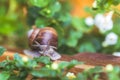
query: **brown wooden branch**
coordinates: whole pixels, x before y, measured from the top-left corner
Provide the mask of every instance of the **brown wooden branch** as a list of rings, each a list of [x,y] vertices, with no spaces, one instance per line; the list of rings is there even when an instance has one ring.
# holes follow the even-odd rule
[[[71,56],[66,55],[62,55],[62,59],[61,57],[60,61],[67,61],[76,60],[84,62],[86,64],[80,65],[78,65],[71,69],[70,72],[77,73],[82,71],[86,69],[94,68],[96,66],[103,66],[103,70],[105,65],[106,66],[108,64],[112,64],[114,66],[120,66],[120,57],[115,56],[111,55],[109,55],[98,53],[78,53],[78,54]]]
[[[117,65],[120,66],[120,57],[118,57],[111,55],[107,55],[99,53],[78,53],[78,54],[70,56],[68,55],[62,55],[62,58],[60,60],[54,61],[58,63],[62,61],[66,61],[77,60],[85,63],[86,64],[78,65],[77,65],[73,68],[68,71],[71,72],[72,72],[76,74],[79,72],[80,72],[86,69],[94,68],[96,66],[103,66],[103,70],[105,65],[106,66],[108,64],[112,64],[113,66]],[[2,61],[6,59],[6,56],[9,56],[10,59],[13,59],[14,53],[15,52],[11,52],[7,51],[3,54],[5,55],[0,56],[0,61]],[[108,80],[107,77],[106,73],[102,72],[104,73],[101,73],[100,79],[104,80]],[[19,55],[22,57],[26,57],[26,55],[22,54]],[[102,76],[103,75],[105,76]]]
[[[108,64],[116,65],[120,65],[120,57],[115,56],[111,55],[108,55],[100,53],[78,53],[78,54],[71,56],[66,55],[62,55],[62,58],[59,60],[63,61],[67,61],[74,60],[82,61],[86,64],[88,65],[99,66],[104,66]]]
[[[70,55],[72,56],[68,55],[62,55],[62,58],[59,60],[56,61],[66,61],[77,60],[85,63],[85,65],[90,66],[104,66],[108,64],[116,65],[120,65],[120,57],[115,56],[111,55],[109,55],[98,53],[79,53],[75,55]],[[6,51],[4,54],[5,55],[0,56],[0,61],[7,59],[6,58],[7,55],[8,57],[9,55],[10,59],[14,59],[13,58],[15,52]],[[27,55],[21,54],[19,55],[23,57]]]

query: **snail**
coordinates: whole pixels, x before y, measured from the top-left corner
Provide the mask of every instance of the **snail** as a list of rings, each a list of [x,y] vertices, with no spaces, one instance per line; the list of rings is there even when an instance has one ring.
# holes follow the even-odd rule
[[[28,55],[30,55],[34,57],[43,56],[48,56],[52,59],[50,60],[56,60],[61,58],[61,56],[58,52],[54,51],[57,49],[58,43],[58,37],[57,33],[55,29],[50,27],[47,27],[43,28],[38,28],[32,29],[28,31],[28,39],[29,45],[31,49],[32,50],[24,50],[24,53]]]

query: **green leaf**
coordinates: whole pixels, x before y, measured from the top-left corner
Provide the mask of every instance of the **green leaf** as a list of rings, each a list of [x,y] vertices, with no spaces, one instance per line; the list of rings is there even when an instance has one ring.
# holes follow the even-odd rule
[[[77,45],[78,41],[78,39],[75,39],[71,37],[71,38],[67,40],[67,45],[71,47],[75,47]]]
[[[37,66],[37,62],[34,60],[29,59],[26,63],[25,66],[29,68],[33,68]]]
[[[90,69],[89,72],[92,73],[99,73],[103,72],[102,67],[100,66],[95,66],[95,68]]]
[[[58,1],[54,3],[50,6],[49,10],[50,9],[53,14],[55,14],[55,12],[57,12],[61,9],[61,5]]]
[[[31,71],[31,73],[33,76],[40,77],[55,77],[57,74],[55,70],[51,70],[47,68],[44,67],[39,70],[35,70]]]
[[[21,57],[17,54],[14,55],[15,64],[17,67],[21,67],[25,64],[24,63],[22,59],[22,57]]]
[[[61,4],[58,2],[54,2],[56,3],[53,3],[46,8],[43,9],[39,11],[40,14],[46,17],[53,17],[56,13],[56,12],[60,11],[61,7]]]
[[[2,25],[1,29],[0,30],[0,34],[7,35],[7,36],[10,35],[11,36],[15,29],[16,28],[12,26],[16,26],[14,25],[9,21],[6,20],[2,20],[0,23],[0,25]],[[2,23],[3,24],[1,24],[1,23]]]
[[[6,49],[1,46],[0,47],[0,56],[4,53]]]
[[[63,61],[59,63],[59,68],[62,69],[66,68],[69,69],[75,66],[76,65],[84,63],[82,62],[78,62],[77,60],[73,60],[69,62]]]
[[[14,60],[18,60],[16,61],[22,60],[22,56],[21,58],[17,52],[14,56]]]
[[[59,63],[59,68],[62,69],[66,68],[69,64],[69,62],[63,61]]]
[[[96,74],[93,78],[93,80],[99,80],[100,75],[98,74]]]
[[[81,52],[96,52],[96,50],[92,43],[88,42],[84,42],[86,43],[82,43],[79,48],[78,51]]]
[[[67,66],[68,69],[72,68],[76,65],[84,64],[82,63],[84,62],[79,62],[76,60],[72,60],[71,62],[70,60],[68,67]]]
[[[85,19],[76,17],[72,19],[72,24],[75,29],[79,31],[83,31],[82,32],[86,31],[87,27],[86,29],[85,26],[84,20]]]
[[[113,5],[117,6],[120,2],[120,0],[113,0]]]
[[[50,1],[51,0],[30,0],[30,4],[31,4],[38,7],[44,7],[48,5]]]
[[[0,80],[8,80],[9,76],[10,78],[10,73],[6,71],[4,71],[0,73]]]
[[[69,38],[67,40],[66,44],[71,47],[75,47],[77,45],[78,41],[83,35],[84,34],[78,31],[75,31],[71,30]]]
[[[115,66],[113,72],[119,74],[120,72],[120,67],[119,66]]]
[[[7,61],[6,60],[1,62],[0,63],[0,67],[5,67],[7,65]]]
[[[49,22],[47,20],[41,19],[36,19],[35,23],[37,27],[42,28],[47,26]]]
[[[60,14],[60,17],[58,19],[59,21],[66,22],[69,24],[71,20],[71,16],[70,13],[63,13],[65,14]]]
[[[38,58],[35,58],[36,61],[39,62],[46,64],[50,64],[51,62],[49,57],[45,56],[42,56]]]
[[[63,78],[62,76],[60,80],[70,80],[68,77],[64,76]],[[74,79],[73,78],[73,80],[74,80]]]
[[[80,80],[78,79],[83,80],[87,80],[87,78],[84,74],[80,73],[77,74],[77,79],[75,80]]]

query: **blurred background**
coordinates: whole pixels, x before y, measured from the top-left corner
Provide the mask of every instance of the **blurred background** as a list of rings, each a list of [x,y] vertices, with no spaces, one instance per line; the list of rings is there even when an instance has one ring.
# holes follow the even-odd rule
[[[108,54],[111,54],[116,52],[119,53],[120,49],[120,37],[119,39],[120,31],[120,27],[119,29],[120,24],[119,11],[115,9],[119,9],[119,5],[117,3],[108,1],[106,0],[101,0],[101,2],[98,0],[0,0],[0,45],[3,46],[9,50],[16,50],[20,51],[28,48],[27,33],[27,31],[33,27],[34,26],[41,28],[43,27],[50,26],[56,29],[58,33],[59,37],[59,41],[58,50],[59,53],[68,54],[75,54],[79,52],[96,52]]]

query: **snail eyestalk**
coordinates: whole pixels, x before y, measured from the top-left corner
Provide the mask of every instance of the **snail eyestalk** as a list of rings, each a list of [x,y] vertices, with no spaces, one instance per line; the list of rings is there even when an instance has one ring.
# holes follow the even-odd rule
[[[57,52],[53,49],[56,49],[56,47],[47,45],[41,45],[36,41],[35,40],[36,45],[35,46],[40,48],[40,49],[39,53],[44,56],[49,56],[52,60],[56,60],[61,58],[61,57],[58,52]]]

